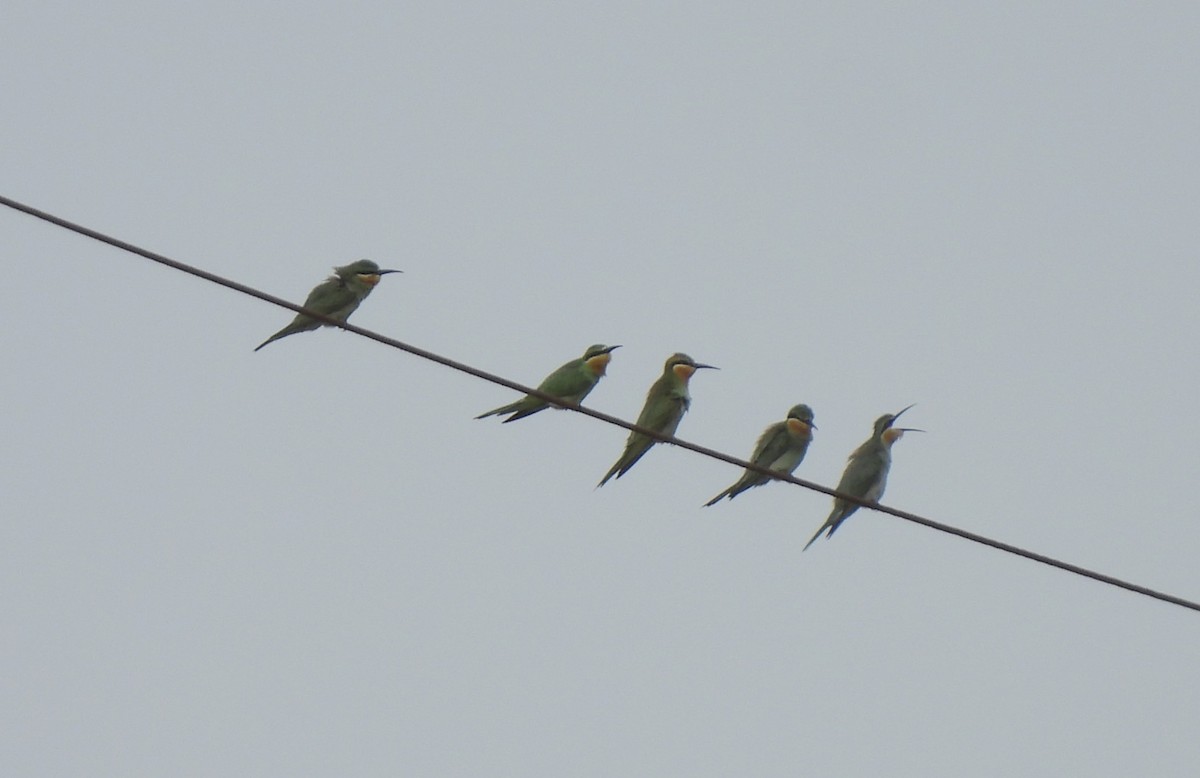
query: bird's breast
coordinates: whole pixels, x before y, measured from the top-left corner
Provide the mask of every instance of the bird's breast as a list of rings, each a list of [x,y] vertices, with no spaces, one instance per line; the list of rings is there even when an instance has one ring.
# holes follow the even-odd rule
[[[787,428],[790,433],[797,437],[808,437],[811,433],[811,427],[806,423],[798,419],[792,418],[787,419]]]
[[[593,374],[597,376],[601,376],[605,375],[607,366],[611,360],[611,354],[605,353],[593,357],[587,360],[586,364]]]

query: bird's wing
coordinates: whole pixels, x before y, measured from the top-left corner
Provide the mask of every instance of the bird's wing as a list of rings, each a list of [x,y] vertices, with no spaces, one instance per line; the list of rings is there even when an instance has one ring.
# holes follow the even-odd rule
[[[863,496],[864,498],[878,476],[879,464],[870,457],[857,457],[848,464],[837,486],[837,491],[857,496]]]
[[[581,401],[596,383],[584,373],[582,360],[577,359],[561,366],[544,379],[538,387],[539,390],[556,397],[575,402]]]
[[[637,420],[637,425],[661,432],[665,435],[673,435],[689,405],[689,399],[685,396],[672,394],[647,404]]]
[[[305,300],[304,307],[333,316],[343,318],[353,311],[357,299],[353,291],[339,277],[331,277],[314,288]],[[346,310],[347,306],[354,306]]]
[[[758,440],[750,461],[765,467],[768,467],[787,451],[791,442],[787,427],[786,422],[777,422],[766,428]]]

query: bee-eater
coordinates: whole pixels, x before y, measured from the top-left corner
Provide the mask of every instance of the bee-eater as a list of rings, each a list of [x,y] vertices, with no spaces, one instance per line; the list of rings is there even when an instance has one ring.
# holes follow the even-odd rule
[[[696,363],[688,354],[676,353],[666,361],[662,375],[650,388],[643,408],[637,420],[637,424],[665,435],[673,435],[690,404],[688,389],[689,380],[697,369],[717,369],[711,365]],[[658,440],[638,432],[631,432],[622,455],[597,485],[602,486],[614,476],[618,478],[628,471]]]
[[[593,390],[605,373],[611,358],[611,352],[621,346],[607,346],[600,343],[589,347],[582,357],[569,361],[554,371],[537,386],[538,390],[571,404],[579,404]],[[514,421],[536,413],[550,406],[549,402],[531,395],[527,395],[519,400],[484,413],[474,418],[479,419],[495,415],[512,414],[503,423]]]
[[[334,268],[335,273],[313,289],[305,300],[304,307],[345,322],[379,282],[383,274],[403,272],[398,270],[382,269],[373,261],[362,259],[347,265]],[[296,333],[314,330],[326,324],[304,314],[297,314],[292,322],[259,345],[255,351],[276,340]]]
[[[910,428],[897,428],[893,426],[898,417],[913,406],[911,405],[894,414],[885,414],[875,421],[873,435],[852,453],[836,490],[874,503],[883,495],[891,462],[891,447],[907,431],[923,431]],[[804,551],[828,528],[827,537],[831,537],[841,523],[859,509],[859,505],[836,497],[832,511],[824,523],[805,546]]]
[[[785,420],[769,425],[758,440],[750,459],[753,463],[777,472],[791,474],[802,462],[812,438],[812,430],[816,429],[812,410],[808,405],[800,404],[790,409]],[[764,484],[771,480],[769,476],[747,469],[735,483],[705,504],[706,508],[726,497],[732,499],[747,489]]]

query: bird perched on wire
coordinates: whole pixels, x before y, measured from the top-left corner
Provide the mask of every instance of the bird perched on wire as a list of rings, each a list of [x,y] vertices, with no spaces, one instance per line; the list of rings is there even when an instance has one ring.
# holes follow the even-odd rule
[[[874,503],[883,495],[891,463],[891,446],[908,431],[924,431],[911,428],[897,428],[893,426],[898,417],[912,407],[911,405],[894,414],[885,414],[875,421],[872,436],[851,454],[836,490]],[[842,522],[859,509],[860,505],[840,498],[835,498],[833,509],[824,523],[805,546],[804,551],[824,532],[828,530],[826,537],[831,537]]]
[[[642,410],[637,420],[638,425],[668,436],[673,435],[690,404],[688,388],[689,380],[696,371],[702,369],[717,369],[711,365],[696,363],[688,354],[676,353],[666,360],[661,377],[651,386]],[[631,432],[622,455],[597,485],[601,486],[614,477],[618,478],[627,472],[658,440],[639,432]]]
[[[344,266],[334,267],[335,273],[313,289],[305,300],[304,307],[338,320],[345,321],[367,297],[385,274],[403,272],[398,270],[382,269],[372,260],[362,259]],[[305,314],[297,314],[293,321],[254,349],[259,350],[271,342],[296,333],[314,330],[327,324]]]
[[[555,370],[538,385],[538,390],[570,404],[579,404],[593,390],[605,373],[611,358],[611,352],[621,346],[607,346],[600,343],[589,347],[581,357],[567,362]],[[512,414],[502,422],[511,422],[539,412],[550,406],[549,401],[527,394],[524,398],[481,414],[475,418],[480,419],[496,415]]]
[[[790,409],[785,420],[769,425],[758,440],[749,461],[757,465],[781,473],[792,474],[803,460],[812,438],[812,430],[816,429],[813,411],[808,405],[800,404]],[[748,468],[736,482],[705,504],[706,508],[727,497],[732,499],[745,490],[767,483],[772,478]]]

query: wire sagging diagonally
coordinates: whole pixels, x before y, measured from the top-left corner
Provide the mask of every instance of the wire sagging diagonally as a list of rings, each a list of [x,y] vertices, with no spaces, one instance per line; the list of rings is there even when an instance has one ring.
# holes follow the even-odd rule
[[[120,240],[0,195],[0,204],[55,225],[172,268],[334,326],[477,378],[548,401],[552,404],[705,456],[856,504],[970,541],[1093,580],[1196,611],[1200,611],[1200,603],[1155,590],[923,517],[912,513],[862,499],[795,476],[770,470],[764,467],[688,441],[662,434],[588,407],[565,403],[538,390],[443,356],[308,309],[248,286]]]

